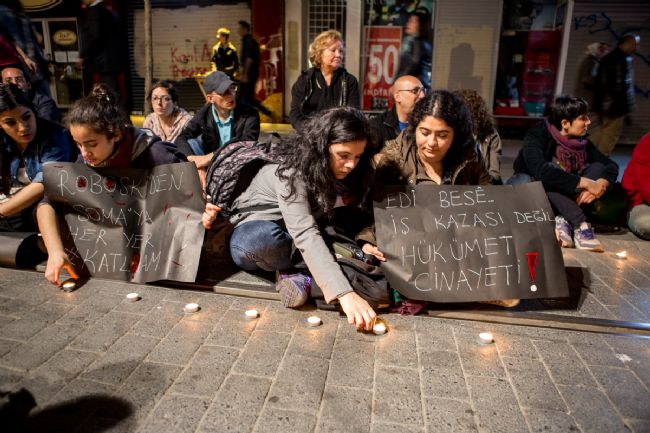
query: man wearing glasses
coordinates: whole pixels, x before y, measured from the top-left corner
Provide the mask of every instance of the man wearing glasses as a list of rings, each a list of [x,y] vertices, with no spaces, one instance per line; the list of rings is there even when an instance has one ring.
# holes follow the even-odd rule
[[[254,141],[259,138],[260,128],[260,121],[258,112],[242,102],[237,100],[237,87],[230,77],[220,70],[211,73],[204,79],[203,86],[207,100],[207,104],[199,110],[179,135],[175,142],[180,151],[187,155],[189,160],[194,162],[199,170],[205,170],[213,157],[213,152],[227,143],[237,141]]]
[[[61,114],[53,99],[46,95],[33,89],[29,81],[26,77],[20,65],[10,65],[2,69],[1,75],[3,84],[14,84],[27,95],[37,112],[38,117],[55,122],[61,123]]]
[[[407,75],[397,78],[390,90],[390,95],[394,99],[394,104],[392,108],[377,116],[371,120],[373,126],[380,137],[382,146],[389,140],[395,139],[399,134],[408,124],[408,116],[412,112],[417,101],[423,98],[425,93],[422,83],[414,76]]]

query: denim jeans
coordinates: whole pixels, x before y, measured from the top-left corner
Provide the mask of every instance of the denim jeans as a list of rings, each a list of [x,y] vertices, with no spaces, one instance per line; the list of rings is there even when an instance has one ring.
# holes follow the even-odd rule
[[[269,271],[285,270],[292,267],[291,259],[294,248],[291,236],[275,221],[258,220],[243,223],[235,228],[230,239],[230,250],[233,261],[239,267],[248,271],[260,270]]]
[[[194,155],[201,156],[206,154],[203,145],[201,136],[200,136],[196,138],[191,138],[187,140],[187,142],[191,149]]]
[[[645,240],[650,240],[650,206],[644,203],[642,203],[632,208],[628,214],[627,219],[627,223],[630,230],[636,235]]]

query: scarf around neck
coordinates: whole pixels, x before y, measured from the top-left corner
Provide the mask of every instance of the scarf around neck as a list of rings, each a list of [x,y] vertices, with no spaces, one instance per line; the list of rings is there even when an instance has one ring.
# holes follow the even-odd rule
[[[574,173],[582,171],[586,166],[587,153],[586,149],[588,141],[584,138],[576,138],[570,139],[562,135],[555,126],[551,125],[548,121],[545,121],[546,127],[548,131],[557,144],[555,155],[561,168],[568,173]]]

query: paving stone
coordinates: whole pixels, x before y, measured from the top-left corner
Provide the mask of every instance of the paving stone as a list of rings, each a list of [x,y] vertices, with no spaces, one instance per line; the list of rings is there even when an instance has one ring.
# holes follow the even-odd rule
[[[119,390],[119,394],[120,398],[127,402],[133,410],[133,418],[138,421],[144,420],[153,408],[158,400],[180,374],[181,368],[176,366],[142,362],[123,383]],[[106,418],[119,419],[123,417],[124,413],[118,410],[114,410],[111,408],[101,408],[98,412],[98,416]]]
[[[646,420],[629,419],[625,420],[625,425],[629,427],[634,433],[650,433],[650,420],[644,419]]]
[[[0,294],[4,296],[0,296],[0,314],[10,316],[15,318],[19,318],[21,314],[26,312],[46,301],[45,300],[39,299],[24,299],[11,297],[7,296],[6,290],[4,288],[0,293]]]
[[[417,348],[415,332],[411,323],[409,327],[406,323],[398,321],[391,321],[389,332],[376,341],[376,360],[378,364],[399,366],[404,367],[417,368],[418,364]]]
[[[85,329],[91,326],[108,313],[108,311],[97,310],[92,305],[88,305],[85,300],[84,302],[74,307],[61,317],[57,322],[57,324],[64,325],[73,325]]]
[[[372,406],[372,392],[363,390],[327,385],[323,394],[321,412],[319,420],[320,425],[317,430],[326,432],[341,431],[370,432],[370,426]]]
[[[314,328],[299,325],[296,327],[292,338],[287,349],[288,354],[296,354],[327,359],[331,359],[332,350],[340,320],[337,314],[324,315],[323,312],[318,312],[323,322],[321,326]],[[310,314],[302,317],[303,323]]]
[[[207,397],[212,398],[217,392],[227,374],[240,353],[239,349],[215,346],[203,346],[196,352],[187,369],[183,371],[171,388],[172,392],[188,395]]]
[[[110,312],[100,319],[92,326],[83,332],[71,343],[71,347],[76,349],[99,352],[104,352],[117,340],[133,326],[141,317],[133,314],[116,312]]]
[[[210,400],[204,398],[167,394],[161,400],[155,409],[150,415],[146,421],[143,428],[139,430],[139,433],[159,433],[163,432],[184,433],[194,433],[203,415],[207,410],[210,405]]]
[[[569,341],[582,360],[587,365],[595,365],[619,367],[623,366],[622,362],[611,348],[599,334],[576,334],[569,337]]]
[[[253,432],[266,433],[301,433],[313,431],[316,423],[316,416],[298,412],[267,407],[263,411]]]
[[[572,416],[575,420],[583,432],[598,433],[624,432],[625,428],[621,419],[604,394],[598,388],[590,386],[557,386],[568,405]]]
[[[373,388],[375,348],[373,343],[364,341],[341,339],[337,338],[335,343],[330,367],[329,384],[359,388],[369,389]]]
[[[563,433],[578,432],[580,431],[575,421],[571,416],[564,412],[546,410],[542,409],[528,408],[524,410],[524,414],[533,433]]]
[[[255,330],[252,334],[246,346],[233,367],[234,372],[244,373],[261,376],[274,376],[284,354],[290,338],[290,334]]]
[[[153,288],[137,286],[129,286],[128,290],[120,291],[123,297],[121,302],[117,305],[113,311],[120,312],[143,315],[149,312],[157,306],[160,305],[166,293],[160,291],[158,288]],[[133,302],[126,299],[126,294],[135,292],[138,293],[140,297],[139,301]]]
[[[259,330],[288,333],[292,332],[298,323],[300,316],[293,310],[286,308],[280,304],[270,304],[265,311],[261,314],[257,324],[256,330]]]
[[[16,320],[16,317],[11,317],[6,315],[0,314],[0,327],[3,327],[8,324]]]
[[[423,420],[420,383],[418,370],[386,366],[376,366],[373,412],[375,420],[379,422],[397,422],[406,424],[423,425]]]
[[[159,345],[151,351],[147,358],[147,361],[181,365],[185,365],[191,358],[203,342],[212,329],[212,323],[181,320],[161,341]]]
[[[459,399],[468,399],[468,395],[467,386],[457,352],[438,351],[436,352],[428,352],[420,354],[420,370],[422,391],[424,396],[432,396]]]
[[[646,388],[639,380],[634,373],[625,368],[591,366],[590,369],[598,381],[603,387],[609,397],[616,406],[623,417],[636,418],[643,418],[650,419],[650,392]]]
[[[30,310],[21,313],[19,318],[10,322],[0,329],[0,337],[10,338],[25,341],[43,329],[56,321],[60,317],[68,311],[71,307],[59,304],[47,303],[47,302],[37,306]]]
[[[505,375],[505,371],[500,360],[496,345],[483,345],[478,342],[478,334],[459,332],[455,332],[456,339],[458,344],[458,351],[465,374],[497,377],[501,377]]]
[[[595,385],[595,382],[578,356],[571,346],[567,343],[539,341],[532,341],[539,352],[555,383],[566,385]]]
[[[159,342],[160,340],[156,338],[132,334],[126,334],[112,346],[95,362],[88,367],[82,377],[84,378],[116,385],[121,383],[135,370],[140,363]]]
[[[471,398],[475,408],[497,409],[512,406],[516,406],[518,403],[510,383],[504,378],[465,375],[469,386]]]
[[[529,337],[501,332],[493,332],[496,346],[501,357],[519,357],[536,359],[540,358]]]
[[[22,370],[30,370],[36,368],[51,357],[61,349],[69,344],[81,331],[77,326],[53,324],[43,330],[37,334],[28,342],[16,347],[0,359],[0,364]]]
[[[456,343],[451,326],[441,321],[432,321],[427,318],[416,318],[415,329],[418,347],[418,352],[423,353],[430,351],[436,352],[442,350],[457,352]]]
[[[164,338],[179,321],[183,316],[183,304],[164,301],[157,305],[143,318],[132,327],[131,332],[142,335],[160,338]]]
[[[17,383],[24,377],[22,373],[17,371],[13,369],[5,368],[0,366],[0,390],[4,391],[11,390],[15,385]]]
[[[62,350],[56,354],[28,376],[17,386],[32,391],[37,403],[41,405],[52,397],[69,382],[76,377],[91,363],[97,358],[97,355],[92,353],[73,350]]]
[[[476,411],[478,418],[478,427],[480,432],[491,433],[501,433],[505,432],[512,433],[525,433],[529,432],[524,418],[518,406],[505,406],[498,408],[475,405]]]
[[[433,433],[445,433],[478,432],[473,411],[468,402],[442,398],[432,397],[430,398],[425,398],[424,403],[428,428],[426,432]]]
[[[371,433],[423,433],[424,431],[423,427],[414,426],[401,424],[394,424],[378,423],[374,422],[371,426]]]
[[[9,352],[22,343],[19,342],[14,340],[2,339],[0,337],[0,357]]]
[[[296,354],[288,354],[284,358],[271,389],[266,403],[267,407],[288,408],[292,410],[315,413],[318,411],[329,369],[329,362],[323,359],[304,356]]]
[[[235,432],[251,432],[261,411],[271,384],[271,379],[241,375],[233,374],[228,376],[212,403],[199,426],[198,432],[212,433]]]
[[[588,317],[600,318],[605,319],[614,319],[617,317],[609,309],[601,304],[593,294],[587,294],[580,307],[580,312],[583,316]]]
[[[245,346],[252,332],[255,328],[257,324],[257,320],[247,320],[244,316],[244,310],[239,311],[232,309],[225,313],[221,320],[216,325],[206,340],[206,344],[242,348]]]
[[[567,408],[541,361],[528,358],[502,358],[508,372],[517,395],[521,406],[535,408],[559,411],[566,411]]]

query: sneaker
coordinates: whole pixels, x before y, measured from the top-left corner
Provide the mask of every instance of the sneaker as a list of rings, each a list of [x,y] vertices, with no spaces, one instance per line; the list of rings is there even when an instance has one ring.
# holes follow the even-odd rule
[[[285,307],[294,308],[302,306],[308,299],[312,281],[312,278],[304,274],[300,273],[290,274],[278,273],[277,281],[275,287],[281,296],[282,302]]]
[[[596,252],[603,252],[604,249],[601,243],[595,237],[593,229],[591,225],[587,222],[582,222],[579,227],[574,230],[574,240],[575,244],[578,249],[588,250]]]
[[[556,216],[555,221],[555,226],[556,234],[561,245],[561,247],[568,248],[573,248],[574,244],[572,230],[571,225],[561,216]]]

